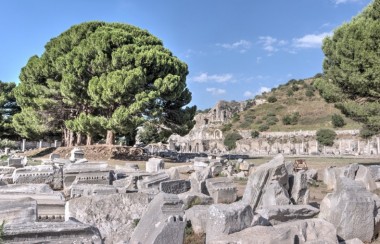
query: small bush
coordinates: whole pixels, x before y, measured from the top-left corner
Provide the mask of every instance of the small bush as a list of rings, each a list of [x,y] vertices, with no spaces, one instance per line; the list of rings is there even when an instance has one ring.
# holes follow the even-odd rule
[[[295,91],[294,92],[299,90],[299,88],[297,84],[292,84],[291,89],[293,90],[291,91]]]
[[[370,138],[376,134],[376,131],[372,130],[371,129],[367,127],[363,127],[360,131],[359,136],[365,139],[366,139]]]
[[[266,124],[262,124],[264,125],[260,125],[258,129],[259,129],[260,132],[267,131],[269,128],[270,127]]]
[[[279,120],[278,121],[277,117],[271,116],[272,117],[267,117],[266,121],[268,125],[275,125]]]
[[[305,93],[305,94],[307,97],[311,97],[314,96],[314,91],[311,89],[307,89]]]
[[[294,95],[294,94],[293,90],[289,89],[287,92],[287,96],[290,97]]]
[[[267,115],[268,117],[272,117],[277,115],[276,114],[272,112],[268,112]]]
[[[222,132],[226,132],[230,130],[231,130],[232,126],[232,124],[230,123],[226,124],[225,123],[221,129]]]
[[[274,103],[278,100],[277,99],[275,96],[272,96],[268,97],[267,101],[270,103]]]
[[[224,145],[227,146],[228,150],[232,150],[232,149],[236,148],[236,141],[242,139],[242,137],[239,133],[235,132],[231,132],[227,134],[224,140]]]
[[[289,114],[284,116],[282,119],[283,124],[286,125],[296,125],[298,123],[300,116],[301,115],[297,112],[295,112],[290,115]]]
[[[254,123],[258,124],[262,124],[264,122],[260,119],[259,119]]]
[[[337,114],[333,114],[332,117],[332,123],[335,128],[339,128],[344,126],[346,123],[341,115]]]
[[[327,146],[332,146],[336,137],[336,132],[330,129],[319,129],[316,134],[317,138],[316,138],[318,142],[322,145]]]
[[[260,131],[255,131],[257,130],[251,132],[251,137],[254,138],[258,138],[260,133],[258,132]]]

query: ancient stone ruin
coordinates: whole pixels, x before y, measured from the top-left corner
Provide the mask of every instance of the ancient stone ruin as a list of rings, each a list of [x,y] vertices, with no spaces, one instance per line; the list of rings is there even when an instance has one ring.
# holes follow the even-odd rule
[[[0,166],[1,177],[0,194],[0,219],[5,222],[3,240],[7,243],[166,243],[170,244],[185,243],[185,233],[191,231],[196,235],[205,237],[205,243],[342,243],[355,243],[370,242],[378,236],[380,229],[380,197],[375,194],[380,181],[380,167],[351,164],[347,166],[326,168],[322,177],[329,192],[318,206],[310,203],[310,185],[317,181],[317,172],[312,169],[294,169],[292,163],[286,162],[282,154],[278,154],[268,162],[257,166],[242,159],[236,161],[215,157],[197,157],[189,164],[166,168],[163,159],[152,158],[146,162],[145,170],[141,170],[136,163],[128,163],[114,167],[106,163],[67,160],[52,156],[44,165],[17,167]],[[236,182],[243,179],[247,181],[243,193],[238,197],[238,186]]]

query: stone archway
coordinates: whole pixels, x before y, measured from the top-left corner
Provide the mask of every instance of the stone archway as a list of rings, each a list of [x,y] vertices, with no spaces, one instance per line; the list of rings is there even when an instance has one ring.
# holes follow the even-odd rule
[[[214,139],[222,139],[222,135],[223,135],[221,130],[217,129],[216,129],[213,134],[214,134]]]

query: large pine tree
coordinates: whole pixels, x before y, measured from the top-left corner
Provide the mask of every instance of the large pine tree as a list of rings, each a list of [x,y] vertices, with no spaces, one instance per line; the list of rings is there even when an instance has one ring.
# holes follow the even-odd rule
[[[16,120],[20,123],[27,118],[22,114],[28,112],[33,113],[41,120],[32,126],[38,131],[42,125],[49,130],[61,129],[67,144],[73,143],[75,131],[77,135],[77,142],[81,142],[81,134],[86,135],[89,144],[94,135],[107,131],[107,144],[112,144],[115,134],[130,136],[135,135],[136,128],[147,120],[154,121],[157,126],[182,134],[188,132],[193,126],[193,118],[196,108],[183,107],[191,101],[191,94],[186,86],[187,66],[164,47],[161,41],[146,31],[130,25],[117,23],[89,22],[74,26],[46,44],[45,51],[41,57],[33,56],[22,70],[20,77],[21,82],[16,93],[17,100],[23,110]]]
[[[364,11],[347,23],[336,29],[332,37],[328,37],[324,40],[323,47],[325,58],[323,65],[324,73],[324,77],[319,79],[316,83],[322,95],[327,101],[336,103],[336,106],[341,109],[344,114],[364,124],[365,129],[370,130],[375,134],[380,132],[380,105],[379,101],[380,95],[380,0],[374,0]]]

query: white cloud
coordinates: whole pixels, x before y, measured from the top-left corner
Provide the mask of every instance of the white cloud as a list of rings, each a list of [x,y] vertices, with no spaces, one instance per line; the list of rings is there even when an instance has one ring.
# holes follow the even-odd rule
[[[325,33],[317,34],[309,34],[304,36],[300,38],[293,39],[293,45],[298,48],[317,48],[321,47],[323,39],[328,36],[330,36],[333,34],[330,32],[323,32]]]
[[[347,3],[352,2],[361,2],[361,0],[335,0],[333,1],[337,4]]]
[[[226,93],[226,90],[217,88],[206,88],[206,91],[212,94],[213,95],[221,95]]]
[[[233,75],[231,74],[216,74],[210,75],[207,73],[201,73],[201,74],[190,79],[196,82],[204,83],[207,82],[215,82],[222,83],[230,81],[232,81],[233,77]]]
[[[216,45],[223,48],[233,50],[239,50],[239,52],[244,53],[249,49],[251,48],[252,44],[250,41],[244,40],[243,39],[233,43],[217,43]]]
[[[258,95],[260,95],[265,92],[269,92],[271,89],[267,87],[260,87],[259,91],[255,94]]]
[[[279,51],[281,47],[282,48],[288,44],[288,41],[284,40],[279,40],[273,37],[269,36],[260,36],[259,39],[258,43],[261,44],[263,49],[269,53],[268,55],[271,56],[273,53]]]
[[[245,96],[243,97],[254,97],[255,95],[253,92],[249,91],[245,91],[243,95]]]

